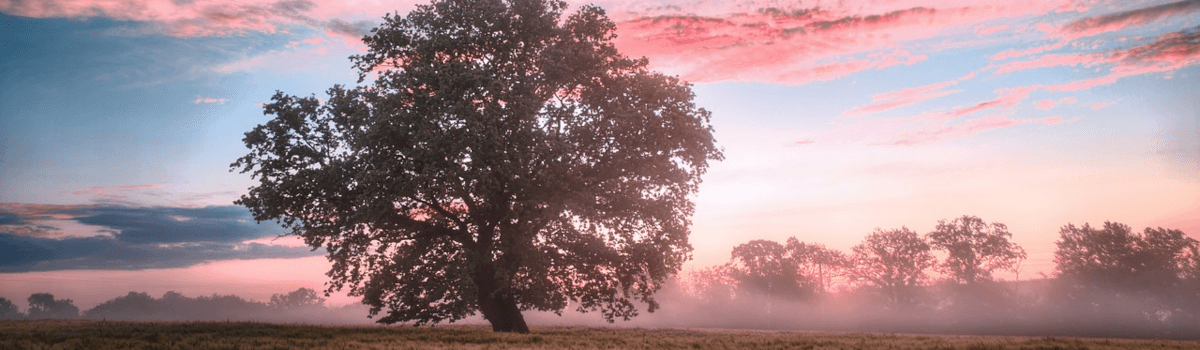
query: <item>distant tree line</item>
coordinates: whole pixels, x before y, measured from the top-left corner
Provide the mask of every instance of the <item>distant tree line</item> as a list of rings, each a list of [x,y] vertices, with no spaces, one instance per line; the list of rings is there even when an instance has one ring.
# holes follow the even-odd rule
[[[324,299],[314,289],[301,288],[288,293],[274,294],[267,303],[243,299],[235,295],[219,295],[188,297],[173,291],[165,293],[160,299],[143,292],[132,292],[105,302],[81,313],[71,299],[57,299],[50,293],[36,293],[28,297],[28,312],[22,313],[14,303],[0,296],[0,319],[6,320],[29,319],[97,319],[151,321],[164,320],[248,320],[284,322],[333,323],[357,323],[365,321],[366,308],[353,305],[339,308],[327,307]]]
[[[1082,334],[1074,330],[1085,329],[1098,335],[1113,335],[1109,330],[1148,333],[1181,331],[1200,336],[1200,243],[1179,230],[1147,227],[1140,234],[1124,224],[1108,222],[1098,227],[1068,224],[1060,229],[1054,260],[1056,267],[1052,275],[1024,281],[998,281],[996,273],[1006,271],[1018,274],[1021,262],[1028,257],[1024,249],[1011,241],[1012,235],[1003,223],[988,223],[976,216],[964,216],[938,222],[934,230],[923,235],[906,228],[876,230],[846,252],[790,238],[783,242],[755,240],[733,247],[729,263],[684,273],[674,285],[677,303],[698,305],[709,313],[746,315],[737,324],[789,321],[777,315],[782,305],[817,305],[844,314],[875,315],[881,328],[894,329],[916,325],[984,331],[991,325],[1005,324],[1030,331],[1058,329],[1065,333]],[[870,317],[854,317],[856,324],[871,324]],[[811,312],[798,314],[796,318],[812,318]],[[839,315],[823,315],[825,320],[836,320]]]

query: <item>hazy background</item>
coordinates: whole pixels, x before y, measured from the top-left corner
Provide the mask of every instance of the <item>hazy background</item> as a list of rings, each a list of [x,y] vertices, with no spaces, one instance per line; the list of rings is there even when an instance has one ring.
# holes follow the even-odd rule
[[[1117,220],[1135,228],[1164,226],[1200,236],[1200,86],[1200,1],[949,0],[857,1],[612,1],[597,1],[618,24],[618,48],[628,55],[648,57],[653,68],[695,83],[696,103],[713,111],[717,140],[727,159],[713,165],[699,192],[692,236],[694,269],[726,262],[731,247],[755,239],[782,240],[790,236],[846,251],[877,227],[906,227],[925,234],[940,220],[967,214],[1008,225],[1015,241],[1029,252],[1021,276],[1049,275],[1059,226]],[[283,231],[269,223],[257,224],[231,203],[253,183],[247,176],[227,172],[229,163],[245,153],[241,133],[269,119],[259,107],[276,89],[301,96],[356,81],[346,56],[364,51],[359,39],[387,12],[407,13],[413,1],[146,1],[0,1],[0,254],[0,295],[22,306],[30,293],[49,292],[85,310],[134,290],[158,297],[171,290],[190,296],[231,294],[265,303],[271,295],[303,287],[321,290],[328,263],[293,238],[272,239]],[[342,306],[355,300],[334,294],[327,303]]]

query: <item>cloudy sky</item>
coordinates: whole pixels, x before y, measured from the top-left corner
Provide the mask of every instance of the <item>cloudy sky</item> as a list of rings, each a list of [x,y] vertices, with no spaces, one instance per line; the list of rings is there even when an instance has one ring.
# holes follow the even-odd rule
[[[930,231],[938,221],[968,214],[1008,225],[1016,241],[1030,253],[1021,276],[1053,273],[1053,245],[1061,225],[1115,221],[1131,225],[1176,228],[1200,237],[1200,0],[842,0],[836,1],[598,0],[618,26],[617,47],[628,56],[647,56],[653,68],[694,83],[697,104],[713,111],[717,138],[728,159],[712,166],[698,196],[692,236],[695,268],[725,262],[732,246],[754,239],[798,239],[847,250],[877,227]],[[254,183],[246,175],[228,172],[230,162],[245,153],[241,134],[268,120],[260,106],[277,90],[296,95],[320,94],[334,84],[354,84],[357,77],[346,57],[365,50],[359,39],[387,13],[407,13],[417,2],[360,0],[237,1],[233,0],[0,0],[0,297],[21,301],[32,292],[52,292],[86,308],[129,291],[237,294],[259,300],[300,287],[321,288],[327,266],[320,254],[286,237],[272,223],[257,224],[233,201]]]

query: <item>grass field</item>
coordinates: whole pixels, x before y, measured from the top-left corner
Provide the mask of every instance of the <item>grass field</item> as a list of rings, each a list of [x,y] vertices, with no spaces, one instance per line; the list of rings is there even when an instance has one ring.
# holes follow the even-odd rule
[[[367,349],[973,349],[1200,349],[1198,342],[1089,339],[877,334],[861,333],[782,332],[768,331],[575,327],[535,327],[531,334],[497,334],[482,326],[440,326],[435,328],[289,325],[236,322],[232,323],[210,322],[172,323],[80,321],[0,321],[0,349]]]

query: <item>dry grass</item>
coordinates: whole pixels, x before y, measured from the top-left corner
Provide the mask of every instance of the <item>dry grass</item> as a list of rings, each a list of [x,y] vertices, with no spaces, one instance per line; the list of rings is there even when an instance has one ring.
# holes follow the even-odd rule
[[[507,334],[493,333],[483,326],[440,326],[436,328],[284,325],[260,323],[180,322],[26,321],[1,321],[0,326],[0,349],[239,349],[243,350],[272,349],[820,349],[1194,349],[1200,350],[1199,342],[971,336],[958,336],[723,330],[569,327],[536,327],[532,334]]]

